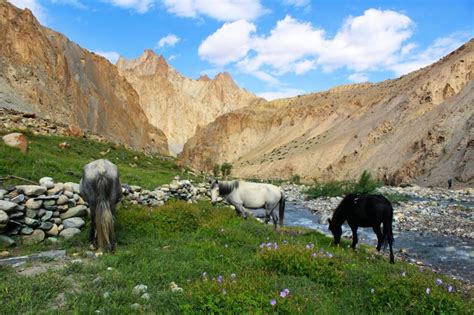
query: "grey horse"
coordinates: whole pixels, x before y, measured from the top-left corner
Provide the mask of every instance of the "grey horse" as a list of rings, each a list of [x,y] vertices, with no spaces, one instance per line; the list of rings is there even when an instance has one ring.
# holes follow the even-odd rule
[[[89,163],[84,166],[83,173],[80,183],[80,193],[87,202],[91,210],[91,226],[89,238],[91,244],[94,249],[98,247],[103,250],[113,251],[115,247],[114,218],[115,207],[122,197],[121,185],[119,179],[119,173],[116,165],[109,161],[104,159],[100,159]]]

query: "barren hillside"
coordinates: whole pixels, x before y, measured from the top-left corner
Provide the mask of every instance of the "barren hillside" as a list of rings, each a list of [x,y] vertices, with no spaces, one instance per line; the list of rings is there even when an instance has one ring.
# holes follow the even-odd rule
[[[142,56],[134,60],[119,59],[117,66],[121,74],[129,81],[139,94],[140,103],[151,124],[163,130],[168,138],[171,153],[179,153],[187,140],[195,134],[196,130],[203,127],[222,114],[247,106],[258,97],[245,90],[238,87],[228,73],[220,73],[213,79],[203,76],[196,80],[185,77],[180,74],[168,64],[162,56],[158,56],[151,50],[145,50]]]
[[[87,129],[112,141],[123,143],[136,148],[142,148],[167,153],[167,140],[162,131],[150,125],[138,102],[138,95],[132,87],[118,72],[115,66],[105,59],[82,48],[61,34],[40,25],[29,9],[21,10],[5,1],[0,0],[0,106],[32,111],[42,116],[65,123],[78,125],[81,129]]]
[[[360,84],[337,87],[328,91],[265,103],[235,111],[219,117],[187,142],[180,159],[189,166],[200,169],[208,168],[211,163],[233,162],[234,173],[243,177],[288,177],[297,174],[308,180],[315,178],[322,180],[353,178],[366,169],[389,183],[416,182],[427,184],[444,183],[449,176],[465,183],[472,183],[474,179],[474,85],[473,81],[474,55],[474,41],[472,40],[454,52],[432,65],[396,79],[374,84]]]

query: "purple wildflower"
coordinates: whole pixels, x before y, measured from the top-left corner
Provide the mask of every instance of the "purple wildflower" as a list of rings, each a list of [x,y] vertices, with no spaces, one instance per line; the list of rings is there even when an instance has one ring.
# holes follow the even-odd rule
[[[317,253],[312,253],[312,255],[310,255],[314,258],[317,257]]]
[[[285,298],[289,293],[290,292],[288,288],[284,289],[284,290],[280,292],[280,297]]]
[[[276,301],[275,299],[271,299],[270,302],[271,305],[274,306],[275,306],[277,302]]]
[[[437,280],[436,278],[436,284],[439,285],[443,284],[443,281],[442,280],[438,278]]]
[[[427,295],[429,295],[431,291],[430,288],[426,288],[426,290],[425,291]]]
[[[218,284],[219,283],[222,283],[223,282],[223,278],[220,274],[217,279]]]
[[[451,293],[454,291],[454,287],[450,285],[447,287],[448,292]]]

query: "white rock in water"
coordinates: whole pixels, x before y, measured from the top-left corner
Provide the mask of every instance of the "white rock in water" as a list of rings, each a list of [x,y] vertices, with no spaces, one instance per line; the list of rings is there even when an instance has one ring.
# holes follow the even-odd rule
[[[85,221],[82,218],[78,217],[73,217],[71,218],[65,219],[62,223],[65,229],[72,228],[79,228],[79,229],[85,225]]]
[[[4,200],[0,200],[0,210],[7,212],[9,212],[15,210],[17,208],[17,204],[9,201]]]
[[[46,192],[46,188],[42,186],[34,185],[19,185],[15,187],[17,188],[16,189],[23,191],[27,196],[39,196],[45,193]]]
[[[60,236],[65,238],[68,239],[80,233],[82,231],[77,228],[67,228],[69,229],[64,229],[60,232]]]

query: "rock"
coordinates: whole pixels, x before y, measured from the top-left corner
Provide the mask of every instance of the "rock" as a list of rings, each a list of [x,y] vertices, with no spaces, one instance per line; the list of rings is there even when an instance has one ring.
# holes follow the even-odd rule
[[[58,225],[57,224],[53,224],[53,226],[48,230],[46,232],[47,235],[56,236],[60,233],[59,232]]]
[[[38,217],[41,217],[45,215],[46,214],[46,210],[44,209],[39,209],[37,213]]]
[[[27,209],[35,210],[40,209],[43,204],[43,201],[41,200],[36,200],[32,198],[26,201],[25,205]]]
[[[47,221],[51,219],[53,215],[53,211],[46,211],[44,215],[41,217],[41,221]]]
[[[39,196],[45,193],[46,192],[46,188],[42,186],[34,185],[19,185],[15,187],[21,191],[28,196]]]
[[[26,137],[26,136],[21,133],[11,133],[2,137],[3,140],[6,145],[12,147],[20,149],[22,152],[26,153],[26,152],[28,148],[28,141]]]
[[[35,210],[27,209],[25,214],[26,216],[27,217],[33,219],[37,217],[37,213],[39,213]]]
[[[79,229],[85,225],[85,221],[82,218],[78,217],[73,217],[71,218],[65,219],[62,223],[65,229],[72,228],[77,228]]]
[[[148,293],[144,293],[141,297],[141,299],[148,300],[150,299],[150,294]]]
[[[56,183],[54,186],[54,188],[48,190],[47,195],[49,196],[56,195],[64,191],[64,184],[60,183]]]
[[[7,212],[9,212],[15,210],[17,208],[17,204],[9,201],[4,200],[0,200],[0,210]]]
[[[73,198],[74,194],[73,192],[69,191],[64,191],[64,195],[68,197],[69,198]]]
[[[27,226],[23,227],[21,230],[21,234],[25,235],[29,235],[33,233],[33,229]]]
[[[130,308],[135,311],[137,311],[141,310],[141,305],[137,303],[133,303],[135,304],[130,305]]]
[[[37,227],[41,224],[38,220],[27,217],[25,217],[25,224],[32,227]]]
[[[58,241],[59,240],[55,237],[49,237],[45,240],[51,243],[57,243]]]
[[[58,199],[56,200],[56,204],[58,205],[62,205],[66,204],[69,200],[69,198],[65,195],[60,195]]]
[[[39,225],[39,229],[47,231],[51,229],[54,225],[53,223],[49,222],[42,222],[40,226]]]
[[[80,193],[80,188],[79,184],[71,182],[68,182],[64,183],[64,188],[67,192],[68,191],[78,194]]]
[[[67,219],[73,217],[81,217],[87,215],[87,207],[83,205],[81,205],[71,208],[64,213],[63,212],[60,216],[61,219]]]
[[[146,292],[148,288],[147,286],[143,284],[138,284],[140,285],[137,285],[133,288],[132,293],[136,295],[139,295]]]
[[[23,202],[25,200],[25,196],[24,194],[20,194],[18,195],[12,199],[10,201],[18,204]]]
[[[10,219],[16,219],[21,218],[25,215],[24,214],[23,212],[14,212],[9,214]]]
[[[23,243],[28,245],[32,244],[36,244],[41,242],[44,240],[45,236],[45,232],[39,229],[35,229],[31,235],[23,236]]]
[[[0,235],[0,244],[4,246],[11,247],[9,246],[14,246],[16,244],[14,240],[9,237],[4,235]]]
[[[133,192],[140,192],[142,189],[142,187],[135,185],[131,185],[130,188]]]
[[[4,230],[6,227],[9,221],[9,218],[6,212],[2,210],[0,210],[0,231]]]
[[[70,136],[75,137],[81,137],[83,136],[83,132],[82,131],[78,126],[74,124],[70,124],[67,130]]]
[[[106,299],[110,297],[110,292],[106,292],[103,294],[103,298]]]
[[[79,234],[82,231],[77,228],[70,228],[66,229],[63,229],[59,234],[60,236],[66,238],[64,239],[68,239],[74,236],[75,235]]]
[[[43,202],[43,205],[46,207],[50,207],[55,205],[56,204],[56,200],[47,200]]]

